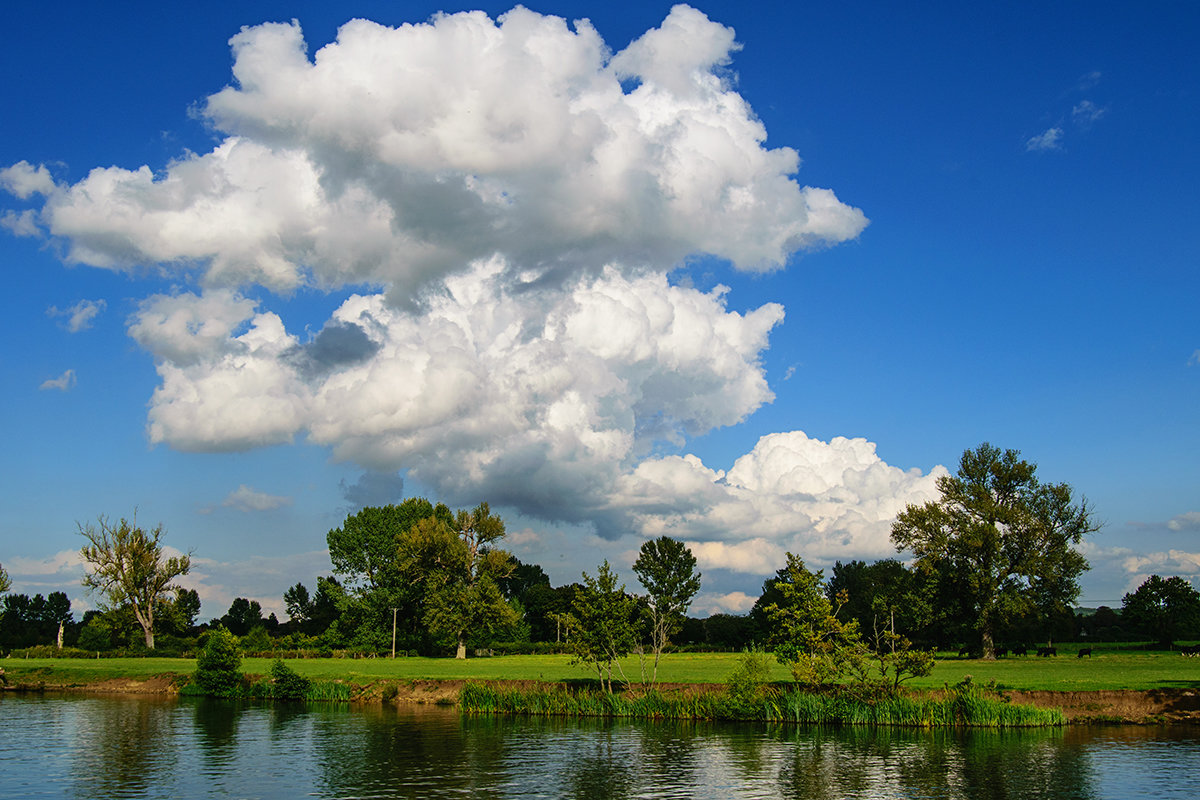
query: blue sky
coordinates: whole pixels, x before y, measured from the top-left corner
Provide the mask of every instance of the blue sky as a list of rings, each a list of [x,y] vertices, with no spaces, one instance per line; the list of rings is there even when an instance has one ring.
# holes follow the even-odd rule
[[[567,583],[608,557],[624,573],[643,537],[669,533],[693,543],[706,578],[697,611],[744,610],[790,549],[815,565],[888,556],[887,526],[898,507],[928,498],[934,478],[980,441],[1021,450],[1045,480],[1071,482],[1106,524],[1088,543],[1082,605],[1115,604],[1151,572],[1200,578],[1200,373],[1197,78],[1191,52],[1200,13],[1191,3],[927,4],[917,10],[888,4],[534,4],[497,22],[510,5],[215,3],[186,12],[138,2],[114,7],[51,3],[6,9],[0,138],[0,263],[4,276],[0,561],[23,593],[65,590],[83,606],[76,523],[126,515],[166,526],[168,545],[194,553],[204,616],[219,616],[238,595],[278,610],[285,587],[330,572],[323,537],[359,505],[421,494],[461,507],[489,500],[509,521],[511,550]],[[315,56],[352,17],[379,23],[342,28],[336,59]],[[398,38],[386,31],[442,12],[450,16]]]

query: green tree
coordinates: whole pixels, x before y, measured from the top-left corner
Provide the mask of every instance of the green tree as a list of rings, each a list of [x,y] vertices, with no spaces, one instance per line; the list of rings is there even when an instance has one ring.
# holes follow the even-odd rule
[[[862,673],[865,653],[856,621],[851,620],[844,622],[838,618],[838,609],[848,601],[844,593],[832,602],[823,591],[821,570],[810,572],[800,557],[788,552],[786,566],[778,572],[773,587],[778,597],[762,609],[770,624],[770,632],[767,641],[779,662],[789,667],[796,683],[820,687],[837,683],[848,675]]]
[[[191,632],[200,608],[200,600],[196,590],[177,588],[173,598],[163,597],[158,601],[155,622],[158,633],[181,637],[188,636]]]
[[[311,619],[313,610],[312,603],[308,590],[303,583],[299,582],[285,591],[283,598],[289,619],[301,627]]]
[[[50,593],[47,597],[42,616],[42,625],[43,637],[47,639],[53,637],[57,648],[61,650],[64,645],[64,635],[67,624],[73,624],[73,617],[70,600],[64,592],[58,591]]]
[[[584,584],[575,595],[572,611],[563,617],[568,629],[568,645],[575,663],[589,665],[596,670],[602,686],[611,693],[614,665],[623,679],[627,683],[618,660],[629,654],[636,641],[638,606],[636,599],[629,596],[606,560],[601,565],[595,578],[583,573]]]
[[[251,629],[264,623],[261,606],[258,602],[247,598],[239,597],[232,602],[230,608],[226,614],[219,619],[220,623],[236,636],[245,636]]]
[[[411,575],[405,573],[400,551],[401,538],[422,520],[434,519],[452,527],[455,518],[449,508],[442,504],[435,505],[423,498],[410,498],[397,505],[365,508],[347,518],[342,527],[328,532],[327,541],[335,573],[344,578],[346,590],[339,600],[337,627],[332,632],[355,646],[382,651],[390,646],[394,608],[401,626],[400,638],[412,646],[419,640],[428,640],[424,625],[424,584],[414,584]]]
[[[114,525],[102,515],[97,525],[78,525],[79,532],[89,542],[80,550],[87,569],[83,584],[88,590],[102,593],[111,607],[130,607],[143,632],[147,649],[154,650],[154,619],[156,602],[173,587],[173,581],[190,570],[190,555],[164,557],[161,541],[164,527],[160,524],[149,532],[124,518]]]
[[[456,659],[466,659],[468,634],[487,638],[498,629],[514,625],[518,620],[517,614],[504,597],[498,582],[510,575],[514,567],[512,555],[494,546],[506,533],[502,518],[491,513],[487,502],[470,511],[459,511],[455,517],[454,530],[449,530],[440,520],[428,519],[413,527],[414,536],[405,538],[403,562],[424,572],[426,592],[424,620],[431,633],[456,643]]]
[[[1018,450],[1001,451],[987,443],[964,453],[956,476],[943,476],[936,482],[942,497],[936,502],[907,506],[894,523],[890,537],[898,549],[911,551],[916,557],[915,566],[928,574],[957,575],[959,596],[973,616],[984,658],[995,658],[995,631],[1007,620],[1032,608],[1072,603],[1079,593],[1078,577],[1088,566],[1085,558],[1073,547],[1099,528],[1085,499],[1076,504],[1069,484],[1042,484],[1036,477],[1036,465],[1020,459]]]
[[[843,593],[849,598],[842,611],[846,618],[856,620],[860,630],[878,651],[885,633],[913,638],[928,622],[931,611],[920,581],[916,575],[896,559],[885,559],[869,564],[859,560],[836,562],[825,590],[827,596],[832,602]]]
[[[7,592],[11,587],[11,582],[8,574],[0,563],[0,594]]]
[[[239,670],[241,662],[237,638],[225,628],[219,626],[208,631],[204,645],[197,659],[197,667],[194,677],[197,684],[209,695],[223,697],[235,694],[241,682],[242,676]]]
[[[1194,634],[1200,621],[1200,594],[1185,578],[1178,576],[1163,578],[1157,575],[1152,575],[1134,591],[1124,596],[1121,617],[1151,636],[1161,647],[1170,648],[1176,638],[1183,638]]]
[[[665,536],[643,543],[632,569],[647,593],[650,641],[653,660],[652,685],[656,683],[658,666],[663,652],[669,644],[670,638],[680,630],[686,612],[700,587],[701,574],[696,571],[696,558],[683,542]]]
[[[348,588],[355,589],[391,588],[398,583],[397,548],[400,536],[420,520],[435,516],[451,525],[453,521],[449,508],[441,504],[435,505],[423,498],[408,498],[399,505],[364,508],[355,514],[348,516],[341,527],[328,531],[327,542],[335,573],[343,577]]]

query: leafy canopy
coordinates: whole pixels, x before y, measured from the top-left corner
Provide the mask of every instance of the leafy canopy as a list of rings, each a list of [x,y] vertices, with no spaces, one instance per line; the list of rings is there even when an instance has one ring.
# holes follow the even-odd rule
[[[88,590],[102,592],[111,608],[130,607],[143,630],[147,649],[154,649],[154,626],[155,604],[174,586],[173,581],[190,570],[190,556],[164,557],[161,541],[164,527],[160,524],[149,532],[123,517],[114,525],[106,517],[100,516],[97,525],[79,525],[79,532],[88,542],[81,550],[81,556],[88,568],[82,583]]]
[[[1076,504],[1069,484],[1042,484],[1036,477],[1036,465],[1020,459],[1018,450],[1002,451],[986,443],[964,452],[956,475],[939,477],[937,485],[941,495],[939,501],[907,506],[893,525],[891,539],[898,549],[911,551],[916,557],[915,567],[929,575],[954,576],[950,597],[963,604],[973,616],[985,658],[994,658],[994,631],[1006,620],[1034,609],[1049,612],[1072,603],[1079,594],[1078,576],[1089,567],[1085,558],[1075,548],[1085,535],[1100,529],[1085,499]]]

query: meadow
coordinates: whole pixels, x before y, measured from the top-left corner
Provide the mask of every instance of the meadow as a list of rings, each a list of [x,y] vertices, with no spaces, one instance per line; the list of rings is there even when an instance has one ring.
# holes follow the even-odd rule
[[[1115,645],[1110,649],[1099,645],[1090,658],[1075,658],[1074,650],[1060,649],[1059,657],[1008,657],[989,662],[941,654],[931,675],[904,684],[914,689],[938,689],[959,683],[969,676],[974,683],[1021,691],[1098,691],[1200,688],[1200,658],[1188,658],[1173,652],[1118,649]],[[584,683],[596,676],[564,655],[511,655],[466,659],[409,657],[285,659],[289,667],[299,674],[317,681],[342,681],[359,686],[381,681],[447,680],[493,681],[500,680]],[[0,661],[9,682],[86,685],[116,679],[144,679],[165,674],[190,675],[195,669],[195,660],[175,658],[25,659],[11,657]],[[665,656],[659,668],[660,683],[723,683],[736,665],[738,653],[675,653]],[[271,658],[246,658],[240,668],[249,675],[269,674]],[[632,682],[641,682],[641,671],[636,656],[622,661],[625,676]],[[772,680],[782,683],[790,683],[790,675],[782,665],[773,664]]]

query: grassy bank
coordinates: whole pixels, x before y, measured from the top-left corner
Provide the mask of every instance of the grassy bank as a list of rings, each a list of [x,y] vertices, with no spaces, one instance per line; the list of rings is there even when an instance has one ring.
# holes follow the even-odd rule
[[[1053,658],[1008,658],[991,662],[953,658],[940,659],[931,675],[907,684],[912,688],[936,689],[960,683],[969,675],[976,684],[992,682],[1004,688],[1025,691],[1107,691],[1200,688],[1200,658],[1185,658],[1176,653],[1097,650],[1092,658],[1077,659],[1071,653]],[[420,658],[374,659],[289,659],[286,664],[300,675],[314,680],[366,684],[382,681],[444,680],[497,681],[586,682],[593,676],[560,655],[524,655],[464,660]],[[195,660],[170,658],[78,659],[7,659],[0,660],[10,682],[87,685],[115,679],[142,679],[165,674],[190,675],[195,669]],[[723,683],[736,664],[737,654],[671,654],[664,659],[659,669],[659,680],[668,683]],[[248,674],[267,675],[271,666],[271,659],[244,659],[241,669]],[[636,682],[641,674],[636,657],[623,661],[624,673]],[[773,665],[772,680],[785,683],[791,678],[781,665]]]
[[[516,715],[782,722],[812,724],[861,725],[917,727],[985,727],[994,728],[1059,726],[1067,722],[1061,711],[1012,704],[968,682],[935,696],[906,694],[867,701],[840,694],[818,694],[792,690],[766,689],[750,699],[739,701],[723,691],[609,694],[593,690],[574,690],[562,685],[522,688],[466,683],[459,695],[459,704],[466,713]]]

